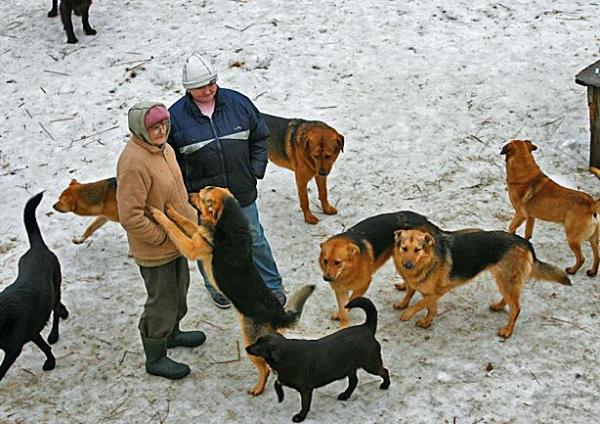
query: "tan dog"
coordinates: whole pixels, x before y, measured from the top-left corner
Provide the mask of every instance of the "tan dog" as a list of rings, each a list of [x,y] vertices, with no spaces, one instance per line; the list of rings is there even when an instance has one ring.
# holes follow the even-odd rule
[[[282,331],[294,325],[299,319],[305,302],[314,289],[314,286],[304,286],[292,295],[284,309],[275,296],[266,286],[252,260],[252,240],[247,221],[243,215],[239,204],[227,189],[207,186],[198,193],[190,195],[190,201],[200,211],[201,225],[189,220],[178,213],[168,205],[165,213],[154,208],[150,208],[150,214],[167,232],[170,238],[184,256],[192,260],[201,260],[212,285],[231,301],[239,314],[241,330],[245,347],[254,344],[259,337],[276,331]],[[248,391],[253,395],[260,395],[264,390],[270,371],[264,359],[253,355],[247,355],[257,369],[259,375],[257,384]]]
[[[320,121],[308,121],[300,119],[290,119],[262,114],[265,119],[270,130],[270,135],[268,143],[268,158],[274,163],[280,166],[294,171],[301,210],[307,223],[315,224],[320,220],[310,211],[309,204],[307,186],[310,179],[315,178],[319,197],[324,213],[329,215],[338,213],[336,209],[329,203],[327,189],[327,178],[339,154],[344,149],[344,136],[338,133],[335,129]]]
[[[400,212],[377,215],[366,219],[358,223],[344,232],[330,238],[321,244],[319,264],[323,273],[323,279],[329,283],[334,291],[338,307],[337,311],[331,315],[332,319],[340,321],[340,327],[348,326],[348,313],[345,306],[351,300],[363,296],[369,287],[374,273],[391,257],[394,241],[394,231],[401,229],[407,229],[424,226],[437,231],[442,231],[422,215],[409,211]],[[395,286],[400,290],[404,289],[404,285]]]
[[[517,318],[520,312],[520,293],[527,279],[531,278],[558,282],[564,285],[571,285],[567,274],[559,268],[538,260],[531,244],[520,236],[502,231],[466,231],[433,233],[426,230],[395,231],[395,243],[393,253],[395,267],[407,285],[407,291],[404,299],[393,306],[397,309],[409,308],[400,315],[400,320],[409,320],[422,309],[427,309],[427,316],[417,321],[417,326],[428,328],[437,314],[437,300],[451,290],[470,281],[483,271],[488,270],[492,273],[502,297],[498,302],[489,306],[492,311],[502,311],[507,304],[509,308],[509,323],[498,331],[499,336],[507,338],[512,335]],[[408,305],[416,290],[424,297],[410,308]]]
[[[588,277],[597,275],[600,262],[599,237],[599,219],[600,203],[587,194],[582,192],[564,187],[554,182],[544,174],[534,160],[532,152],[538,148],[528,140],[513,140],[502,148],[501,154],[506,156],[506,177],[510,201],[515,210],[515,214],[509,226],[508,231],[514,233],[522,223],[526,220],[525,237],[528,241],[532,237],[534,222],[536,218],[546,221],[562,223],[564,226],[569,246],[575,255],[577,261],[573,266],[566,268],[567,273],[572,274],[576,273],[585,261],[581,251],[581,244],[584,240],[588,240],[591,246],[593,254],[593,264],[587,272]]]
[[[119,223],[119,220],[116,197],[116,178],[110,178],[102,180],[83,184],[74,179],[70,183],[69,185],[61,194],[58,201],[53,205],[54,209],[62,213],[71,212],[81,216],[98,216],[88,227],[85,231],[82,236],[74,238],[72,243],[79,244],[84,242],[97,230],[101,227],[109,220]]]

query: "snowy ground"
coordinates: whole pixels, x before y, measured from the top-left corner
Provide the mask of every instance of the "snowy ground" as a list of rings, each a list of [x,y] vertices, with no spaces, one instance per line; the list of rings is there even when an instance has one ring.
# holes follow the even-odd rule
[[[50,1],[1,0],[0,44],[2,124],[0,135],[0,264],[0,289],[14,281],[18,258],[27,248],[21,211],[29,195],[47,190],[37,215],[46,240],[62,261],[64,302],[72,314],[61,326],[61,339],[53,348],[58,364],[52,372],[42,372],[43,354],[30,343],[0,385],[0,423],[199,422],[287,423],[300,408],[299,396],[290,389],[283,404],[277,403],[271,380],[265,393],[254,399],[245,392],[256,380],[256,372],[244,355],[238,360],[239,327],[234,312],[215,309],[193,269],[186,328],[199,327],[209,335],[206,345],[192,350],[174,349],[171,356],[192,366],[193,374],[176,383],[145,374],[137,327],[146,293],[135,263],[128,258],[125,234],[117,224],[106,224],[87,245],[77,246],[69,241],[89,224],[89,219],[53,212],[51,205],[72,177],[87,182],[114,175],[117,158],[127,136],[126,111],[134,102],[152,99],[171,104],[181,95],[180,72],[184,58],[194,50],[209,51],[220,69],[220,85],[244,91],[264,113],[325,120],[346,136],[346,147],[330,178],[330,198],[340,211],[332,217],[321,214],[312,185],[312,208],[323,221],[313,227],[302,222],[292,173],[271,165],[260,185],[259,211],[289,292],[306,283],[318,284],[292,337],[320,337],[337,329],[327,316],[334,308],[334,294],[321,279],[317,261],[319,242],[370,215],[404,209],[419,211],[446,228],[475,227],[505,229],[513,213],[505,189],[502,144],[510,138],[530,138],[539,147],[535,159],[548,174],[597,197],[598,181],[587,172],[589,131],[585,88],[574,84],[574,75],[600,57],[598,1],[521,1],[498,3],[479,0],[447,2],[364,0],[360,1],[208,0],[98,0],[91,8],[90,22],[99,34],[85,37],[78,17],[73,20],[80,43],[68,46],[59,19],[47,18]],[[392,285],[399,280],[389,263],[376,276],[368,294],[380,312],[378,335],[393,383],[388,392],[378,390],[378,379],[360,371],[360,385],[348,403],[334,399],[347,385],[339,381],[315,392],[307,422],[485,423],[591,423],[599,417],[599,282],[580,271],[573,279],[573,288],[537,282],[524,289],[521,314],[513,338],[502,342],[495,333],[508,317],[488,312],[488,305],[498,294],[488,274],[441,299],[439,316],[428,331],[400,321],[391,304],[401,296]],[[560,225],[537,223],[533,240],[540,258],[564,267],[574,262]],[[356,312],[351,319],[358,324],[363,316]]]

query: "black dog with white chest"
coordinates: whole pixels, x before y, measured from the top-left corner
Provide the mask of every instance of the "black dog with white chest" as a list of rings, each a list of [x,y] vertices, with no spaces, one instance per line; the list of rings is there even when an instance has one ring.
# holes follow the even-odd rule
[[[52,370],[55,366],[55,360],[50,347],[44,340],[40,333],[53,313],[52,328],[47,341],[54,344],[59,338],[59,318],[66,319],[69,313],[61,301],[61,269],[58,259],[48,248],[43,240],[35,216],[35,211],[44,194],[39,193],[28,201],[25,207],[24,216],[25,225],[31,248],[19,259],[17,279],[0,293],[0,347],[5,353],[0,369],[0,382],[20,354],[24,345],[31,341],[44,352],[47,358],[43,366],[43,370]]]
[[[92,3],[92,0],[60,0],[60,13],[62,22],[68,38],[67,43],[72,44],[79,42],[74,33],[71,17],[72,12],[81,17],[84,31],[86,35],[96,35],[96,30],[91,27],[89,23],[89,9]],[[58,0],[52,0],[52,8],[48,13],[48,17],[54,17],[58,15]]]
[[[338,400],[348,400],[358,384],[357,369],[361,368],[369,373],[384,378],[379,389],[386,389],[390,386],[389,372],[383,365],[381,357],[381,346],[375,338],[377,322],[377,310],[368,298],[360,297],[353,300],[346,305],[348,309],[358,307],[366,312],[366,322],[361,325],[348,327],[328,336],[315,340],[288,339],[277,332],[260,337],[253,345],[246,347],[248,353],[263,358],[273,370],[277,372],[278,378],[274,386],[280,403],[284,398],[283,385],[296,389],[301,394],[302,410],[292,418],[295,423],[303,421],[310,409],[313,390],[346,377],[350,380],[347,389],[338,396]]]

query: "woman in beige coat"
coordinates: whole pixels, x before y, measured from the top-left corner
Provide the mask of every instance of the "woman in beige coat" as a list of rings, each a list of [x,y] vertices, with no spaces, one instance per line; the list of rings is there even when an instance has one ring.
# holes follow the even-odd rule
[[[147,298],[139,324],[139,328],[146,357],[146,369],[148,373],[172,379],[182,378],[190,373],[190,367],[167,358],[167,348],[178,346],[194,347],[202,344],[206,337],[201,331],[181,331],[178,324],[187,312],[187,295],[189,284],[189,272],[187,259],[183,257],[162,228],[147,215],[146,210],[151,206],[163,211],[168,203],[180,213],[192,220],[196,220],[196,212],[188,202],[188,196],[173,149],[165,143],[170,129],[169,113],[163,104],[152,102],[143,102],[135,105],[128,111],[128,121],[132,136],[120,156],[117,165],[117,200],[120,223],[126,231],[131,252],[140,269],[147,291]]]

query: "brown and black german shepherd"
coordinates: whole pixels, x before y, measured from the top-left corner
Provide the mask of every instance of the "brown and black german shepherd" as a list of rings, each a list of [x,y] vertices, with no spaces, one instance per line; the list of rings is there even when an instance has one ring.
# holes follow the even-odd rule
[[[155,208],[150,208],[150,214],[167,232],[173,242],[184,256],[192,260],[201,260],[212,285],[231,301],[239,314],[244,347],[251,345],[261,336],[270,333],[284,330],[294,325],[300,317],[304,304],[314,289],[314,285],[304,286],[291,296],[285,310],[270,289],[266,286],[254,264],[252,257],[252,240],[247,221],[243,215],[239,204],[227,188],[207,187],[190,196],[190,201],[200,211],[200,225],[182,216],[168,205],[165,214]],[[261,358],[251,355],[247,355],[259,372],[258,383],[248,391],[253,395],[260,395],[264,390],[270,371],[265,361]]]
[[[426,227],[435,232],[442,230],[432,223],[424,216],[411,211],[402,211],[393,213],[380,214],[361,221],[346,231],[330,238],[320,245],[320,251],[319,264],[323,273],[323,279],[330,284],[335,293],[338,309],[330,318],[339,320],[341,327],[346,327],[348,323],[348,315],[345,305],[350,301],[365,294],[372,280],[373,275],[391,256],[394,244],[394,231],[402,229],[410,229],[418,227]],[[403,284],[396,284],[397,289],[404,289]],[[349,298],[349,291],[353,292]]]
[[[79,183],[76,179],[71,180],[70,184],[61,194],[58,201],[53,205],[54,209],[62,213],[71,212],[81,216],[98,216],[88,227],[85,231],[82,236],[74,238],[72,243],[79,244],[84,242],[97,230],[110,220],[115,222],[119,222],[116,195],[116,191],[117,187],[116,178],[110,178],[88,183]]]
[[[324,213],[329,215],[338,213],[336,209],[329,203],[327,189],[327,178],[340,152],[343,152],[344,144],[344,136],[328,125],[320,121],[309,121],[301,119],[289,119],[270,115],[262,114],[266,121],[270,131],[270,136],[268,142],[268,158],[277,165],[294,171],[300,205],[305,221],[310,224],[315,224],[320,220],[310,211],[307,188],[308,182],[314,177],[317,185],[319,198]]]
[[[581,249],[581,243],[586,240],[590,243],[593,254],[593,264],[587,271],[587,276],[593,276],[597,274],[600,263],[600,249],[599,245],[600,235],[600,201],[594,199],[586,193],[561,186],[553,181],[543,173],[535,161],[532,152],[538,149],[530,140],[513,140],[502,147],[501,154],[506,156],[506,177],[510,202],[515,210],[515,214],[509,226],[508,231],[514,233],[522,223],[526,220],[525,238],[529,240],[532,236],[535,219],[560,223],[564,226],[569,246],[576,258],[575,265],[566,268],[566,273],[575,274],[583,264],[584,260]]]
[[[557,282],[564,285],[571,285],[569,278],[563,270],[538,260],[531,243],[520,236],[502,231],[486,231],[432,232],[428,229],[396,230],[394,248],[393,252],[395,267],[406,283],[407,291],[403,300],[393,306],[397,309],[403,309],[407,307],[416,290],[424,297],[400,315],[400,320],[409,320],[419,311],[426,308],[428,312],[427,316],[417,321],[417,326],[428,328],[437,313],[437,300],[451,290],[470,281],[483,271],[488,270],[492,273],[502,297],[498,302],[489,306],[492,311],[502,311],[508,303],[509,309],[509,324],[498,331],[498,335],[504,338],[511,337],[520,309],[520,294],[526,280],[530,278]]]

